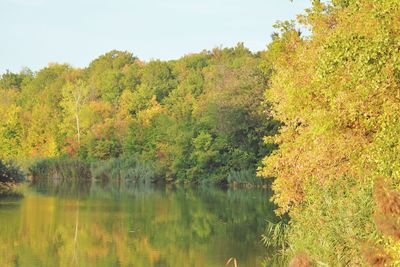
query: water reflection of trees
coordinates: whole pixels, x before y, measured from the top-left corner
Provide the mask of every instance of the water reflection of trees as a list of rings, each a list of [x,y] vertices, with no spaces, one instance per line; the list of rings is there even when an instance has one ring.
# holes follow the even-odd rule
[[[12,208],[3,210],[0,205],[0,255],[8,255],[0,259],[1,266],[15,265],[24,266],[211,266],[221,266],[230,257],[235,256],[243,266],[254,266],[257,256],[262,256],[261,246],[257,245],[266,217],[273,218],[272,208],[268,206],[266,191],[226,190],[211,188],[156,188],[148,186],[128,185],[105,185],[95,184],[75,185],[76,191],[63,184],[53,185],[40,185],[39,190],[28,194],[26,198]]]

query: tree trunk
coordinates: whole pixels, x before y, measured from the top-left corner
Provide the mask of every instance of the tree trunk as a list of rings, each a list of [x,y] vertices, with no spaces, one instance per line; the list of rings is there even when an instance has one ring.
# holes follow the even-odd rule
[[[77,114],[75,114],[76,123],[77,137],[78,144],[80,144],[80,128],[79,115]]]

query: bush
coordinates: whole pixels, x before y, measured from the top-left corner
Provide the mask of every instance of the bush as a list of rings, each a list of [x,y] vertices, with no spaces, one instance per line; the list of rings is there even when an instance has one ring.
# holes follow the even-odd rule
[[[391,243],[394,237],[381,235],[374,225],[374,213],[373,184],[375,178],[381,176],[398,187],[400,172],[400,144],[399,140],[400,126],[399,70],[400,60],[398,56],[400,25],[397,21],[400,16],[400,0],[362,1],[347,1],[313,1],[313,5],[299,21],[312,29],[312,34],[304,39],[291,23],[280,24],[282,32],[275,36],[272,48],[276,48],[273,74],[266,95],[273,108],[275,117],[283,123],[278,136],[272,140],[279,144],[279,149],[266,159],[261,174],[265,176],[276,177],[273,187],[275,193],[274,200],[279,206],[279,213],[290,212],[291,221],[290,225],[289,242],[294,254],[307,253],[308,259],[320,266],[368,266],[362,256],[364,247],[378,242]],[[384,254],[390,254],[391,250],[400,248],[390,246],[381,253],[374,252],[375,256],[368,261],[376,266],[383,266],[386,260]],[[387,223],[377,223],[397,233],[398,228],[397,213],[382,217]],[[399,262],[400,257],[398,252],[392,258]]]
[[[19,167],[13,162],[12,161],[4,162],[0,159],[0,195],[2,196],[15,194],[14,189],[16,184],[23,182],[25,179],[25,175]]]

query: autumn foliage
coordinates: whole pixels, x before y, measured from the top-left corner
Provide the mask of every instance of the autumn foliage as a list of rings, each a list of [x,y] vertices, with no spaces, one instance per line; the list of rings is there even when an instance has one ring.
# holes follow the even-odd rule
[[[309,36],[302,36],[293,23],[280,24],[281,31],[270,46],[273,50],[274,66],[270,87],[265,94],[273,107],[275,117],[284,123],[279,134],[272,140],[279,144],[279,149],[264,159],[264,165],[259,174],[268,177],[276,177],[273,186],[275,193],[274,200],[279,206],[278,213],[289,213],[292,220],[290,239],[292,252],[306,251],[312,260],[332,266],[346,265],[351,266],[367,264],[361,253],[363,244],[371,242],[382,248],[382,254],[394,259],[390,264],[397,264],[400,257],[397,243],[387,236],[397,238],[398,230],[398,187],[391,191],[385,191],[377,178],[384,177],[386,181],[398,185],[400,169],[399,161],[400,77],[400,4],[399,0],[369,1],[350,0],[338,1],[313,1],[313,6],[298,18],[298,23],[310,30]],[[383,262],[381,257],[377,262]]]

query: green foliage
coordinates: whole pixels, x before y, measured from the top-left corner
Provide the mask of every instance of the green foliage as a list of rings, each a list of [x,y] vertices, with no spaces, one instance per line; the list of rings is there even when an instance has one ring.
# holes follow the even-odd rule
[[[5,101],[5,105],[0,107],[0,157],[7,159],[14,159],[21,153],[22,147],[22,127],[20,119],[21,111],[19,107],[14,104],[10,103],[9,101]]]
[[[178,60],[141,62],[129,52],[111,51],[92,61],[87,68],[77,69],[66,65],[52,64],[36,73],[22,72],[18,74],[6,73],[1,80],[8,90],[4,90],[5,97],[0,101],[0,157],[22,160],[50,157],[56,158],[66,156],[80,159],[87,162],[110,161],[111,166],[120,157],[124,163],[127,158],[151,164],[157,177],[169,182],[173,181],[203,183],[227,183],[229,170],[233,170],[242,176],[247,170],[256,169],[262,156],[275,149],[274,145],[264,146],[263,136],[275,134],[280,124],[271,118],[265,119],[265,111],[269,108],[261,101],[269,76],[270,65],[262,65],[259,56],[253,54],[241,44],[233,48],[216,49],[186,56]],[[63,163],[51,160],[32,167],[35,174],[46,176],[79,176],[79,171],[75,174],[60,174]],[[51,166],[45,170],[40,169],[46,165]],[[245,183],[258,181],[252,178]]]
[[[106,161],[95,162],[91,164],[91,174],[94,179],[124,181],[122,182],[130,181],[143,183],[147,183],[154,182],[156,177],[155,171],[153,166],[147,162],[143,163],[139,161],[136,157],[131,157],[127,158],[112,158]]]
[[[121,153],[121,146],[119,142],[117,140],[113,139],[104,139],[104,138],[100,140],[96,140],[93,147],[89,147],[88,156],[89,159],[99,159],[104,160],[118,157]]]
[[[257,178],[256,171],[253,169],[244,169],[239,171],[231,170],[228,175],[227,180],[229,184],[242,186],[249,187],[257,186],[258,187],[262,187],[270,185],[270,183],[265,179],[258,177]]]
[[[288,236],[290,228],[287,221],[285,217],[275,223],[271,221],[267,221],[266,227],[261,239],[262,242],[268,251],[267,255],[264,259],[263,266],[280,266],[287,265],[288,255],[287,255],[289,248]]]
[[[267,107],[261,103],[266,78],[257,65],[261,62],[245,48],[241,44],[231,49],[216,49],[210,54],[205,53],[187,56],[177,61],[166,64],[157,61],[145,66],[140,85],[130,98],[127,109],[133,115],[130,133],[123,146],[124,153],[136,153],[142,161],[156,162],[155,167],[158,175],[168,181],[175,180],[181,182],[212,183],[226,183],[230,168],[238,171],[254,168],[269,148],[262,144],[262,138],[264,134],[273,135],[280,124],[272,120],[265,120],[263,113]]]
[[[0,159],[0,175],[1,173],[0,179],[0,183],[8,183],[12,184],[19,183],[25,180],[25,176],[21,169],[13,162],[12,161],[4,162]]]
[[[0,197],[16,195],[15,194],[15,185],[19,184],[25,180],[25,175],[19,166],[18,166],[12,161],[4,161],[0,160]]]
[[[13,73],[7,70],[4,74],[1,75],[0,82],[0,89],[20,89],[22,83],[24,78],[24,73],[18,74]]]
[[[48,158],[36,160],[29,168],[29,174],[31,175],[33,183],[43,180],[81,180],[90,179],[91,177],[89,165],[77,159],[63,158]]]
[[[316,181],[310,180],[306,188],[304,201],[299,210],[292,212],[292,228],[288,240],[293,251],[308,251],[312,258],[322,263],[335,266],[342,265],[348,265],[352,266],[361,265],[366,265],[363,257],[363,244],[377,239],[378,234],[373,219],[373,214],[375,205],[372,196],[372,185],[371,181],[360,182],[351,177],[343,177],[339,180],[326,182],[323,187],[315,187]]]

